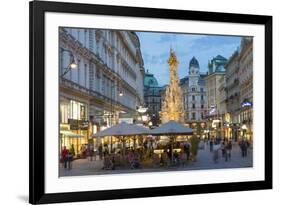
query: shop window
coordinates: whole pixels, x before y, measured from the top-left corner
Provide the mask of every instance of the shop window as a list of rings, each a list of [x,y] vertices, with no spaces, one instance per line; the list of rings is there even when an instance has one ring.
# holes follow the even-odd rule
[[[86,104],[71,100],[70,107],[70,117],[71,119],[80,120],[87,120],[88,118],[88,108]]]

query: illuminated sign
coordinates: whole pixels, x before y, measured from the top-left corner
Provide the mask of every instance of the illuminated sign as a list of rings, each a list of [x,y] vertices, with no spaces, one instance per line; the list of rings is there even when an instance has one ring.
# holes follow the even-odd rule
[[[216,119],[212,121],[212,127],[214,128],[219,127],[220,120],[218,119]]]
[[[211,114],[215,114],[216,110],[216,107],[211,107],[209,112],[210,116]]]
[[[148,109],[149,108],[141,107],[141,106],[136,110],[140,113],[145,113]]]
[[[254,104],[251,102],[246,101],[242,103],[242,107],[250,107]]]

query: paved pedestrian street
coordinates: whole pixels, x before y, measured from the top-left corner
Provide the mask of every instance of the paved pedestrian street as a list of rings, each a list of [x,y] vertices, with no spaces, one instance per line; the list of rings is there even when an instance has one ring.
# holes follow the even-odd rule
[[[227,162],[221,155],[221,151],[219,151],[219,160],[216,162],[213,161],[213,154],[210,150],[209,146],[205,144],[205,149],[198,150],[197,160],[193,162],[189,162],[189,163],[183,166],[183,165],[168,167],[148,167],[137,169],[131,169],[127,167],[118,167],[114,170],[102,170],[103,164],[103,160],[95,160],[91,161],[88,159],[77,159],[72,162],[72,169],[68,170],[63,168],[62,164],[60,164],[60,176],[71,176],[92,175],[109,174],[130,173],[151,172],[158,171],[156,172],[169,171],[173,171],[196,170],[213,169],[232,168],[247,168],[252,167],[253,161],[252,148],[249,148],[247,157],[242,158],[240,148],[237,144],[233,144],[233,147],[231,155],[231,159]]]

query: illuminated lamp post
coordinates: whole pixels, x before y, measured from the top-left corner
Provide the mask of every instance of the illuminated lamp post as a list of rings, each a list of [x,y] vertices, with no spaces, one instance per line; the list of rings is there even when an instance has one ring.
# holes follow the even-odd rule
[[[70,55],[70,61],[69,65],[65,68],[65,70],[61,76],[62,77],[64,77],[70,70],[75,69],[76,69],[78,65],[77,64],[74,57],[73,53],[69,50],[62,48],[61,47],[62,53],[64,52],[68,52]]]
[[[241,128],[243,132],[243,140],[245,137],[245,133],[247,129],[247,127],[244,123]]]
[[[113,91],[112,91],[115,86],[114,82],[112,86],[111,84],[111,91],[110,106],[110,126],[112,126],[113,122],[112,124],[114,114],[113,111],[114,113],[113,108]],[[110,138],[110,153],[112,153],[112,135]],[[121,89],[119,89],[119,92],[118,94],[121,98],[123,95],[123,93]]]

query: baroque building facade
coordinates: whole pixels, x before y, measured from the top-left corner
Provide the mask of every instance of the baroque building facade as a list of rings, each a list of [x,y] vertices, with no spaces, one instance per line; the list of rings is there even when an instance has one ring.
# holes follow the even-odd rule
[[[128,113],[133,117],[135,114],[136,106],[142,105],[144,101],[143,96],[143,82],[144,76],[143,61],[140,49],[140,42],[135,32],[92,29],[66,28],[59,28],[59,66],[60,80],[59,84],[60,90],[60,121],[62,140],[62,145],[66,145],[75,144],[75,149],[78,153],[80,145],[87,143],[92,134],[104,128],[118,123],[119,113]],[[66,74],[65,72],[69,65],[71,58],[77,64],[77,68],[71,69]],[[76,134],[77,141],[67,136],[67,133]]]
[[[251,37],[243,37],[241,41],[240,49],[239,68],[238,74],[239,74],[240,99],[241,110],[240,114],[240,118],[243,128],[242,130],[243,132],[242,136],[252,140],[253,134],[253,79],[253,38]]]
[[[225,92],[224,88],[225,76],[225,68],[224,68],[227,61],[227,59],[220,55],[218,55],[209,61],[208,67],[209,69],[208,74],[205,79],[206,80],[207,94],[207,102],[208,112],[206,117],[209,121],[208,125],[209,129],[212,133],[209,133],[213,136],[217,136],[221,131],[223,135],[223,132],[221,129],[224,121],[225,116],[226,106],[223,99],[221,99],[221,97],[225,98],[226,93],[223,92]]]
[[[239,52],[237,49],[232,55],[229,59],[225,66],[226,74],[226,78],[227,100],[227,111],[229,115],[228,125],[229,133],[229,137],[231,137],[236,141],[237,141],[238,135],[238,130],[240,122],[240,110],[241,106],[240,101],[240,95],[239,74]]]
[[[189,127],[196,128],[204,128],[205,126],[204,122],[204,118],[207,112],[207,103],[206,88],[206,84],[205,80],[206,74],[204,74],[200,73],[200,68],[198,60],[194,57],[189,61],[188,75],[180,80],[180,85],[182,90],[183,96],[183,100],[185,115],[185,125],[186,123]]]

